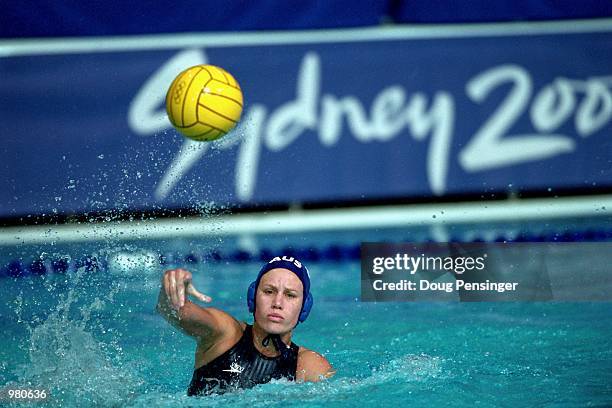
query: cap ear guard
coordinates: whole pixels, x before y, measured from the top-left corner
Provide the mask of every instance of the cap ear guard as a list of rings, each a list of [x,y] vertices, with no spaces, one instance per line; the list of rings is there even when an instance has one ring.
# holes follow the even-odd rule
[[[304,301],[298,320],[300,323],[305,321],[309,314],[313,304],[313,298],[311,293],[309,293],[307,297]]]
[[[255,294],[258,282],[257,280],[251,283],[248,288],[247,293],[247,301],[248,309],[250,313],[255,313]],[[313,298],[310,292],[303,303],[302,309],[298,318],[298,322],[304,322],[307,318],[312,308],[313,304]]]
[[[256,280],[251,283],[248,288],[247,295],[247,301],[248,309],[250,313],[254,313],[255,311],[255,293],[258,281]]]

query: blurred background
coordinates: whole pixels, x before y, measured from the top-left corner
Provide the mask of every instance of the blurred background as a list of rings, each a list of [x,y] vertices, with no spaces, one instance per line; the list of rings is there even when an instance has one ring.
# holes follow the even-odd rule
[[[612,240],[612,2],[590,0],[388,1],[210,1],[138,2],[68,1],[4,2],[0,16],[0,181],[0,320],[5,334],[0,345],[0,384],[47,386],[64,406],[171,406],[193,404],[184,394],[192,370],[192,341],[173,331],[154,311],[161,272],[176,265],[193,270],[197,285],[215,298],[215,305],[248,321],[243,294],[260,263],[281,252],[305,260],[312,272],[316,306],[296,341],[325,354],[340,372],[334,381],[311,388],[272,384],[245,394],[208,399],[211,405],[283,406],[298,399],[316,406],[345,406],[349,401],[401,403],[410,395],[415,405],[448,404],[530,405],[607,406],[611,402],[610,303],[404,304],[359,302],[360,242],[599,242],[578,255],[573,246],[534,263],[549,275],[551,299],[563,292],[571,300],[607,300],[611,292],[608,242]],[[173,129],[165,114],[164,97],[176,74],[195,64],[215,64],[231,72],[243,89],[245,105],[241,122],[232,133],[213,143],[189,141]],[[512,258],[508,264],[520,270],[523,259]]]
[[[232,235],[239,238],[239,248],[213,257],[239,260],[264,258],[268,253],[248,235],[333,231],[332,239],[284,246],[305,256],[357,257],[360,240],[377,240],[382,229],[413,228],[419,234],[403,231],[398,236],[412,241],[607,240],[612,233],[607,227],[612,185],[612,74],[612,4],[604,1],[505,1],[433,2],[401,0],[348,2],[343,0],[290,2],[266,1],[191,2],[86,2],[41,2],[26,7],[12,2],[4,7],[0,29],[0,105],[2,144],[0,207],[0,241],[5,249],[15,245],[95,240]],[[171,127],[164,109],[164,96],[172,79],[186,67],[209,63],[225,68],[238,79],[246,99],[241,123],[232,134],[214,143],[197,143],[184,138]],[[12,274],[9,262],[30,264],[17,251],[5,261],[4,273]],[[336,234],[349,230],[350,245]]]
[[[16,225],[149,215],[201,214],[208,203],[236,212],[435,202],[559,196],[608,193],[612,185],[611,82],[610,2],[596,1],[472,1],[466,2],[378,1],[338,2],[227,1],[222,8],[215,2],[135,3],[127,7],[121,2],[41,2],[28,8],[11,2],[4,7],[0,29],[2,148],[0,219],[4,225]],[[222,66],[238,78],[246,98],[242,125],[229,137],[214,144],[189,142],[172,129],[162,105],[169,83],[182,69],[202,62]]]

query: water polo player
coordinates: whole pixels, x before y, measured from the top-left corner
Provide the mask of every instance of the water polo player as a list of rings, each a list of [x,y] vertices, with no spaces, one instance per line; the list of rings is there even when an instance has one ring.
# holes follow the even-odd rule
[[[187,294],[208,303],[212,300],[209,296],[202,294],[193,286],[191,273],[182,269],[169,270],[164,273],[157,309],[168,322],[196,340],[195,368],[187,395],[203,395],[240,388],[247,388],[276,379],[284,378],[291,381],[317,381],[332,376],[335,372],[330,364],[322,355],[291,342],[293,331],[298,323],[306,320],[313,304],[313,298],[310,292],[310,278],[306,267],[295,258],[282,256],[274,258],[262,267],[256,279],[248,288],[247,299],[249,311],[255,316],[253,325],[238,321],[226,312],[212,307],[202,307],[189,301]]]

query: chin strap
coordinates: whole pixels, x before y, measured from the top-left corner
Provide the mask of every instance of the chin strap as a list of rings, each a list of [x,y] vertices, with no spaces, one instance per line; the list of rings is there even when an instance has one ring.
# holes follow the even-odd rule
[[[262,346],[267,347],[271,339],[275,347],[280,353],[283,360],[289,358],[290,352],[290,346],[283,343],[278,334],[268,334],[262,341]]]

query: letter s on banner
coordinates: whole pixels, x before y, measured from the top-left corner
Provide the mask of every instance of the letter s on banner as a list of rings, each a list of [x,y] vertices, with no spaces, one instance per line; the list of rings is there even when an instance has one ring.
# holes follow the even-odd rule
[[[163,65],[147,80],[133,99],[130,105],[128,115],[128,123],[131,130],[140,135],[151,135],[159,131],[171,128],[171,124],[167,118],[165,107],[165,96],[168,88],[178,73],[186,68],[194,65],[205,64],[207,59],[203,51],[198,49],[191,49],[180,52]]]

